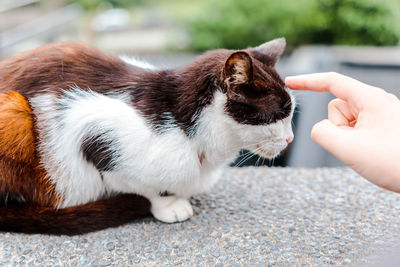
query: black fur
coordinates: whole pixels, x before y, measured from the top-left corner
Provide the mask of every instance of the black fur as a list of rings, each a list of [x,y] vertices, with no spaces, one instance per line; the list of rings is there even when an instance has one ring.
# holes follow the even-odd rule
[[[143,197],[132,194],[124,194],[78,206],[67,208],[57,210],[53,208],[40,206],[29,203],[8,205],[7,207],[0,208],[0,231],[30,233],[34,233],[58,235],[73,235],[82,234],[122,225],[149,214],[151,205],[149,200]]]
[[[84,138],[81,145],[81,149],[87,161],[92,163],[100,172],[107,171],[112,171],[116,169],[117,164],[119,156],[118,152],[115,149],[115,143],[117,139],[110,137],[113,135],[109,132],[104,132],[101,134],[91,135]]]
[[[163,191],[158,194],[162,197],[174,196],[175,194],[168,191]]]

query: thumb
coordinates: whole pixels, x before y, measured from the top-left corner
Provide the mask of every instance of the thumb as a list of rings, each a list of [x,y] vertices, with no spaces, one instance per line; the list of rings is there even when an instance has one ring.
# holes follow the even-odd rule
[[[311,136],[312,140],[324,148],[338,158],[346,163],[350,151],[352,142],[349,142],[349,134],[350,130],[342,128],[337,126],[327,119],[321,121],[314,125],[311,132]]]

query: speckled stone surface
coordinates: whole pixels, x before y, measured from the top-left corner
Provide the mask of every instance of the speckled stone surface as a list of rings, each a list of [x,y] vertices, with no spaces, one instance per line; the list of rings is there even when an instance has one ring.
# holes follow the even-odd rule
[[[171,225],[158,222],[151,218],[146,218],[121,227],[75,237],[0,233],[0,266],[171,266],[272,266],[355,265],[373,261],[383,248],[396,242],[391,241],[400,230],[400,195],[386,191],[368,183],[348,168],[297,169],[289,168],[227,168],[223,177],[213,191],[206,195],[198,196],[192,199],[196,215],[189,221]]]

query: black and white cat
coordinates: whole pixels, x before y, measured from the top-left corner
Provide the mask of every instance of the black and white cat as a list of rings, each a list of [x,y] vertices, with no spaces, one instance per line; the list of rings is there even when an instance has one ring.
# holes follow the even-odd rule
[[[282,37],[256,47],[238,51],[216,50],[205,53],[187,66],[173,70],[156,68],[150,65],[131,59],[114,57],[80,43],[63,43],[46,46],[0,62],[0,96],[15,104],[12,120],[19,121],[18,127],[7,123],[8,130],[16,134],[11,138],[0,133],[0,142],[15,142],[30,134],[33,141],[24,143],[13,151],[0,151],[0,170],[22,161],[18,178],[14,173],[0,172],[0,193],[13,195],[26,204],[33,203],[37,209],[44,207],[60,212],[67,209],[72,213],[74,208],[85,209],[85,204],[94,202],[123,193],[136,194],[147,198],[151,204],[151,213],[160,221],[171,223],[188,219],[194,214],[188,199],[192,196],[209,190],[217,181],[222,167],[234,160],[240,149],[247,149],[267,158],[276,157],[293,139],[291,123],[295,102],[274,68],[286,45]],[[0,209],[0,229],[22,231],[11,227],[9,218],[18,216],[13,213],[13,206]],[[4,107],[0,112],[0,125],[11,117],[5,116]],[[28,176],[35,181],[26,188],[26,180]],[[28,219],[31,213],[27,212],[22,217]],[[25,127],[24,134],[19,133]]]

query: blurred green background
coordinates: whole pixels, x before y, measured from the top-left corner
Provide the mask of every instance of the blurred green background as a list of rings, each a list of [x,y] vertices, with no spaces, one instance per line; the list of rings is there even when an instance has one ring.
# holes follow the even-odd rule
[[[94,10],[105,3],[115,7],[129,8],[133,6],[147,6],[167,11],[175,23],[179,24],[186,30],[190,37],[190,41],[185,49],[199,51],[217,48],[242,48],[257,45],[265,41],[278,37],[285,36],[290,46],[297,46],[305,44],[374,45],[398,45],[400,37],[400,1],[396,0],[261,0],[221,0],[217,1],[211,0],[180,1],[110,0],[106,1],[98,0],[71,0],[80,4],[87,10]]]
[[[170,52],[192,52],[196,53],[211,49],[220,48],[238,49],[257,45],[277,37],[286,37],[289,52],[302,45],[310,44],[376,46],[395,46],[399,44],[400,36],[400,0],[220,0],[46,0],[0,0],[0,51],[4,57],[51,42],[57,42],[67,40],[79,40],[108,51],[132,53],[150,54]]]
[[[394,0],[386,1],[362,0],[285,0],[276,1],[272,0],[255,0],[251,1],[231,0],[221,0],[223,1],[208,2],[204,9],[205,12],[200,14],[191,21],[189,30],[193,39],[192,45],[193,49],[200,50],[208,49],[212,47],[225,47],[230,48],[252,46],[277,37],[285,36],[289,44],[297,46],[304,44],[335,44],[358,45],[396,45],[399,41],[399,28],[396,18],[395,10],[399,10],[399,1]]]

